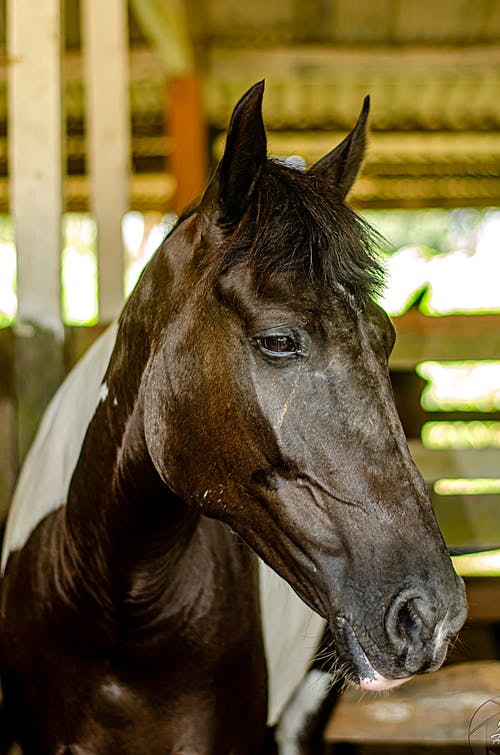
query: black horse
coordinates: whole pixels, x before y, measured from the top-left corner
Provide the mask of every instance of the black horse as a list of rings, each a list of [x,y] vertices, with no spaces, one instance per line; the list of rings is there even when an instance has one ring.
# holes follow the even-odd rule
[[[257,755],[266,737],[267,684],[259,601],[257,554],[295,590],[305,603],[328,621],[338,655],[350,678],[366,689],[384,689],[442,664],[450,635],[460,629],[466,614],[463,586],[453,570],[422,479],[412,462],[393,400],[386,364],[395,336],[389,320],[372,299],[381,278],[368,226],[343,203],[363,159],[368,100],[354,129],[339,146],[305,173],[268,159],[261,110],[263,83],[258,83],[240,100],[233,113],[223,159],[201,202],[184,216],[150,262],[125,308],[97,408],[88,428],[65,504],[42,519],[23,542],[8,541],[1,591],[1,671],[8,714],[25,755],[117,755]]]

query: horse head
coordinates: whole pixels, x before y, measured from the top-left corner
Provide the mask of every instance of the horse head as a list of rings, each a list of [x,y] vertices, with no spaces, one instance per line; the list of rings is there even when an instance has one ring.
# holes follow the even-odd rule
[[[200,203],[182,220],[162,249],[144,285],[162,288],[171,302],[158,316],[151,336],[152,350],[141,387],[147,446],[156,469],[167,484],[193,510],[225,522],[295,589],[301,598],[329,622],[340,658],[363,688],[381,689],[393,686],[416,673],[435,669],[443,662],[449,638],[460,628],[467,614],[463,586],[452,567],[424,483],[411,458],[392,395],[387,365],[395,330],[373,298],[381,279],[381,268],[372,252],[373,232],[344,202],[362,163],[369,103],[366,98],[358,123],[342,143],[305,172],[268,159],[261,109],[263,83],[252,87],[234,109],[222,160]]]

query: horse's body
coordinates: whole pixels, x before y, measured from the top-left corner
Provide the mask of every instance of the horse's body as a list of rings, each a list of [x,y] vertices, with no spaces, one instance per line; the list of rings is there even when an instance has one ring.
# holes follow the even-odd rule
[[[177,226],[146,269],[124,312],[96,410],[85,437],[64,505],[46,514],[33,531],[23,530],[26,502],[14,508],[8,528],[2,587],[1,668],[7,709],[25,755],[131,753],[202,755],[256,755],[265,740],[267,701],[266,663],[262,636],[257,553],[296,590],[303,600],[330,623],[340,659],[363,688],[384,689],[443,662],[448,638],[465,620],[463,589],[450,564],[424,486],[410,458],[391,395],[386,366],[393,335],[386,317],[370,300],[378,269],[368,251],[368,231],[343,202],[361,163],[367,107],[347,139],[306,174],[267,161],[261,110],[262,85],[256,85],[239,103],[232,118],[224,158],[200,205]]]

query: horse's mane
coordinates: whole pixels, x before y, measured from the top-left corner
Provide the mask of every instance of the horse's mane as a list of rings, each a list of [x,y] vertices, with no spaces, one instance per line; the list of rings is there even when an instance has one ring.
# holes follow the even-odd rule
[[[224,272],[243,260],[254,271],[257,284],[264,288],[278,275],[285,273],[298,273],[301,279],[307,278],[313,285],[354,295],[358,301],[376,295],[383,285],[383,269],[377,255],[384,242],[373,228],[341,200],[335,187],[322,176],[303,172],[272,160],[267,160],[258,181],[254,196],[232,236],[232,242],[219,260],[219,272]]]

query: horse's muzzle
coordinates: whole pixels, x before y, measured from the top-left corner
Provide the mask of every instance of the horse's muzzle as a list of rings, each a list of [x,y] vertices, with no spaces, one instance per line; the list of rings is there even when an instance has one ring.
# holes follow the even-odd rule
[[[462,626],[466,618],[467,610],[462,581],[457,577],[458,596],[455,603],[451,603],[445,612],[421,592],[419,594],[407,590],[401,593],[393,600],[386,613],[384,624],[384,641],[378,649],[376,658],[369,659],[362,646],[363,638],[359,638],[348,620],[343,617],[336,618],[336,628],[341,648],[347,656],[358,677],[358,682],[364,690],[383,690],[398,686],[416,674],[433,671],[440,667],[445,659],[449,640]]]

